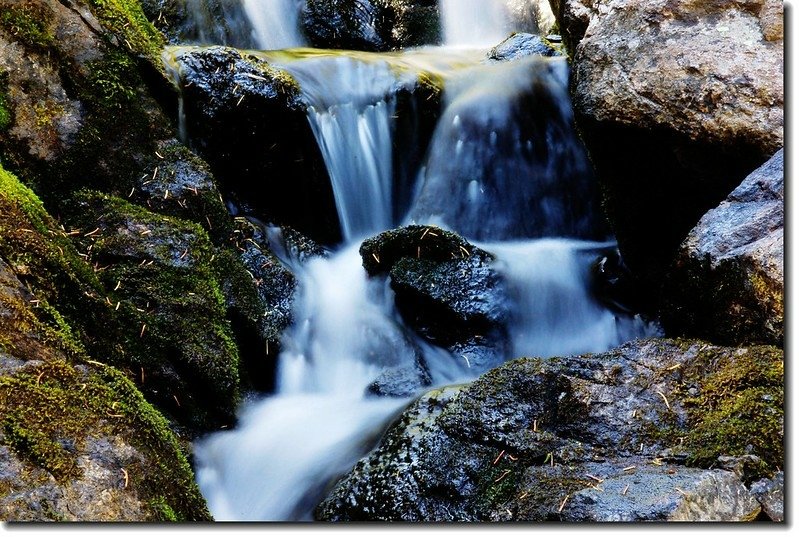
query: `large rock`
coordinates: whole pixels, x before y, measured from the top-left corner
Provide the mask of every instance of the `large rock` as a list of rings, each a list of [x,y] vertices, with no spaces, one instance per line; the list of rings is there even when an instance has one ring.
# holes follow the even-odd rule
[[[239,397],[239,356],[227,320],[220,287],[213,266],[215,251],[205,231],[196,224],[157,214],[123,200],[92,191],[83,191],[73,196],[74,208],[66,217],[85,259],[93,265],[103,287],[108,313],[104,330],[94,327],[85,334],[91,348],[103,351],[113,363],[131,371],[138,378],[142,391],[178,421],[202,432],[230,422]]]
[[[678,257],[670,270],[664,294],[662,322],[669,333],[699,337],[723,344],[767,343],[783,346],[784,329],[784,153],[781,149],[776,155],[749,176],[716,208],[706,214],[681,245]]]
[[[743,178],[783,145],[784,67],[781,3],[773,0],[701,2],[693,0],[569,0],[561,2],[560,23],[572,57],[572,93],[577,120],[606,192],[606,208],[628,265],[648,283],[656,281],[673,257],[681,240],[707,210],[719,203]]]
[[[407,323],[428,341],[466,357],[463,364],[479,372],[498,365],[507,341],[505,328],[509,313],[503,281],[491,264],[494,256],[469,243],[459,236],[434,226],[412,225],[383,233],[364,242],[360,250],[364,265],[369,274],[389,273],[396,306]]]
[[[340,237],[337,214],[325,165],[307,120],[305,106],[300,97],[300,90],[293,78],[286,72],[275,68],[263,59],[229,48],[211,47],[184,50],[174,59],[180,74],[188,136],[211,166],[224,188],[245,200],[262,220],[288,225],[322,243],[335,243]]]
[[[390,428],[375,451],[360,461],[337,485],[316,511],[321,520],[483,521],[488,520],[639,521],[650,520],[715,521],[752,520],[762,509],[745,485],[761,476],[771,476],[783,462],[783,352],[773,347],[732,348],[714,347],[701,342],[652,339],[633,342],[603,354],[551,359],[520,359],[496,368],[470,384],[438,389],[419,398]],[[752,464],[739,472],[720,468],[719,456],[744,457]]]
[[[50,281],[58,283],[62,294],[72,296],[87,318],[103,306],[100,301],[81,301],[70,293],[68,280],[77,292],[95,291],[91,282],[80,284],[81,261],[67,240],[58,234],[53,220],[46,216],[33,195],[0,167],[0,373],[0,519],[18,521],[139,521],[210,520],[210,515],[196,485],[184,449],[163,418],[143,397],[133,383],[120,371],[91,359],[56,305],[59,299],[56,288],[46,285],[42,272],[61,268],[61,281],[50,275]]]

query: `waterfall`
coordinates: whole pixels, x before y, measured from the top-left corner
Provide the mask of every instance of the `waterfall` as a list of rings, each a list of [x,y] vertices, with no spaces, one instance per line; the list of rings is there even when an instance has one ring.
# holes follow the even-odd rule
[[[471,239],[483,240],[551,236],[564,236],[592,238],[600,231],[600,221],[594,208],[596,197],[587,157],[573,129],[567,89],[567,67],[564,59],[527,58],[519,61],[470,68],[451,80],[446,87],[447,107],[438,124],[420,182],[418,197],[409,219],[419,223],[435,223],[455,230]]]
[[[487,47],[495,45],[504,39],[510,32],[509,27],[510,23],[509,12],[505,0],[439,0],[445,45],[452,46]]]
[[[400,84],[398,77],[386,61],[370,61],[342,56],[322,56],[287,63],[282,66],[293,75],[302,89],[302,95],[309,107],[309,121],[320,148],[330,176],[343,236],[346,243],[389,228],[392,224],[392,118],[395,108],[395,96]]]
[[[252,26],[252,33],[258,48],[265,50],[275,50],[303,46],[306,42],[300,30],[299,21],[299,16],[304,4],[304,0],[241,0],[244,11]]]
[[[300,14],[305,4],[305,0],[182,0],[186,18],[179,29],[181,41],[186,44],[209,45],[224,45],[248,49],[274,50],[302,46],[306,44],[300,28]]]

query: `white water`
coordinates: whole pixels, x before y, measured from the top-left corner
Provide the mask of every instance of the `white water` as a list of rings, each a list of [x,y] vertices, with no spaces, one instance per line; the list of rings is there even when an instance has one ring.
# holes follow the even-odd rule
[[[510,32],[510,14],[505,0],[439,0],[444,39],[444,43],[449,46],[468,47],[489,47],[497,44],[507,37]]]
[[[252,26],[253,37],[259,48],[263,50],[275,50],[296,47],[305,45],[305,40],[301,32],[299,24],[299,16],[305,0],[241,0],[244,11]]]
[[[320,56],[287,63],[282,66],[300,82],[304,99],[309,106],[308,115],[310,124],[323,156],[330,177],[345,244],[372,234],[390,228],[392,223],[392,118],[395,108],[395,94],[400,84],[398,77],[386,61],[369,61],[342,56]]]
[[[381,62],[363,55],[297,58],[277,61],[300,82],[309,110],[309,120],[329,170],[345,238],[341,249],[329,257],[292,265],[302,289],[295,302],[294,325],[285,332],[278,366],[276,394],[244,406],[236,429],[211,435],[196,443],[197,480],[216,520],[258,521],[308,520],[328,487],[374,445],[388,422],[410,399],[367,396],[368,387],[387,369],[413,369],[423,362],[434,385],[465,381],[481,373],[457,357],[422,341],[402,323],[385,278],[367,278],[358,251],[361,238],[392,227],[392,145],[395,92],[409,80],[396,65],[404,64],[407,72],[426,62],[413,54]],[[564,127],[571,119],[562,60],[479,67],[453,78],[464,56],[457,61],[436,64],[447,82],[446,106],[419,172],[419,190],[410,214],[420,223],[440,223],[474,240],[491,240],[479,245],[496,256],[495,268],[504,278],[512,312],[508,327],[511,353],[500,360],[526,355],[542,357],[601,351],[646,333],[647,327],[631,318],[620,318],[600,304],[590,292],[590,264],[609,244],[572,239],[592,223],[592,216],[559,196],[565,191],[579,199],[592,196],[584,187],[592,181],[573,133]],[[544,126],[531,130],[524,125],[531,117]]]

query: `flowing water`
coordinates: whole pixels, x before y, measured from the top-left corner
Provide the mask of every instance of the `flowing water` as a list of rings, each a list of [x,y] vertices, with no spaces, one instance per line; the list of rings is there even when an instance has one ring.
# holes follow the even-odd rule
[[[305,0],[241,0],[244,11],[252,26],[252,32],[257,48],[265,50],[275,50],[303,46],[306,42],[300,30],[299,21],[299,16]]]
[[[483,372],[464,360],[426,342],[405,325],[395,307],[393,293],[386,279],[367,277],[358,250],[361,239],[406,222],[437,224],[458,232],[495,255],[494,269],[502,276],[512,313],[507,326],[510,354],[495,357],[500,361],[520,356],[550,356],[602,351],[646,333],[650,329],[637,319],[609,311],[592,294],[591,263],[614,245],[602,231],[594,206],[596,195],[585,155],[572,129],[564,59],[532,58],[505,64],[481,63],[484,53],[434,49],[383,55],[315,53],[307,50],[265,56],[298,79],[308,108],[308,119],[329,171],[345,241],[328,257],[290,263],[300,284],[294,307],[294,324],[283,334],[275,394],[245,404],[235,429],[213,434],[196,443],[197,480],[216,520],[307,520],[332,483],[374,446],[390,420],[408,404],[409,398],[370,396],[370,388],[384,371],[428,371],[431,386],[466,381]],[[405,219],[394,216],[396,94],[416,82],[421,72],[442,81],[445,88],[444,107],[423,161],[416,163],[418,180]],[[500,3],[492,1],[485,21]]]
[[[489,47],[495,45],[504,39],[510,32],[510,15],[507,5],[507,0],[441,0],[440,4],[444,41],[446,45],[464,47]]]

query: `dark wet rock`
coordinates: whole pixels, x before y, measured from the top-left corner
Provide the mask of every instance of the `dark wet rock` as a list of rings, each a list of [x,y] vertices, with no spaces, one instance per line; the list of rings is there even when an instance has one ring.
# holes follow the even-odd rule
[[[622,259],[618,248],[604,250],[591,266],[591,281],[592,291],[597,300],[610,309],[628,313],[632,311],[645,311],[645,305],[640,302],[640,290],[636,287],[634,278]]]
[[[250,204],[259,219],[278,224],[286,224],[323,243],[336,243],[340,236],[337,215],[325,166],[308,122],[297,84],[289,74],[273,67],[264,60],[229,48],[212,47],[186,50],[174,58],[180,72],[188,133],[193,145],[208,162],[225,191],[231,191]]]
[[[502,347],[504,327],[508,315],[502,279],[491,265],[493,257],[488,253],[472,245],[456,234],[431,226],[419,226],[413,225],[385,232],[363,242],[360,251],[364,265],[369,274],[389,273],[396,304],[405,321],[426,339],[442,347],[459,350],[463,354],[482,346],[495,350]],[[474,352],[473,363],[467,357],[463,365],[484,370],[494,365],[496,352]]]
[[[781,522],[785,521],[784,514],[784,498],[785,494],[784,485],[784,472],[780,471],[773,478],[759,480],[750,487],[751,492],[762,506],[763,511],[772,521]]]
[[[324,48],[376,51],[387,50],[389,46],[378,33],[377,26],[380,15],[377,6],[370,0],[308,0],[303,7],[302,16],[302,29],[313,47]]]
[[[301,18],[303,32],[312,45],[319,48],[384,51],[428,44],[437,44],[440,40],[440,30],[437,0],[308,0],[304,5]]]
[[[628,343],[608,353],[542,360],[526,358],[507,363],[468,384],[437,389],[422,396],[392,425],[375,451],[357,463],[320,505],[315,513],[320,520],[493,521],[753,520],[761,508],[736,472],[713,468],[719,456],[757,455],[764,462],[754,475],[769,476],[784,458],[782,430],[782,351],[772,347],[733,348],[715,347],[701,342],[651,339]],[[770,431],[766,438],[755,431]]]
[[[431,384],[431,380],[428,372],[419,364],[414,367],[407,366],[389,368],[382,372],[378,377],[367,389],[367,393],[378,396],[391,397],[408,397],[419,393],[421,389]]]
[[[250,22],[242,8],[241,0],[142,0],[142,10],[153,23],[167,38],[171,44],[226,45],[240,48],[257,49]]]
[[[563,0],[561,4],[560,28],[572,60],[571,87],[576,119],[605,191],[605,207],[628,267],[654,291],[682,241],[706,211],[714,207],[753,170],[783,146],[784,68],[781,4],[775,0],[700,2],[692,0]],[[625,157],[618,158],[620,147]]]
[[[232,230],[230,215],[218,188],[216,180],[207,163],[174,138],[157,142],[155,153],[157,159],[152,170],[142,176],[129,194],[128,199],[158,213],[176,217],[196,223],[203,227],[216,244],[223,243],[229,236]]]
[[[515,33],[489,51],[488,56],[488,60],[499,61],[509,61],[528,56],[543,56],[548,57],[562,55],[556,48],[544,38],[538,35],[522,33]]]
[[[699,337],[723,344],[741,344],[764,343],[783,345],[784,332],[784,155],[781,149],[776,155],[749,176],[716,208],[706,214],[683,242],[676,260],[670,269],[664,293],[663,324],[669,334]]]
[[[295,276],[270,250],[261,228],[244,218],[238,217],[230,241],[231,250],[220,252],[215,262],[215,267],[242,359],[243,382],[260,391],[271,391],[274,387],[274,380],[277,358],[281,350],[280,335],[292,322],[292,310],[297,284]]]

